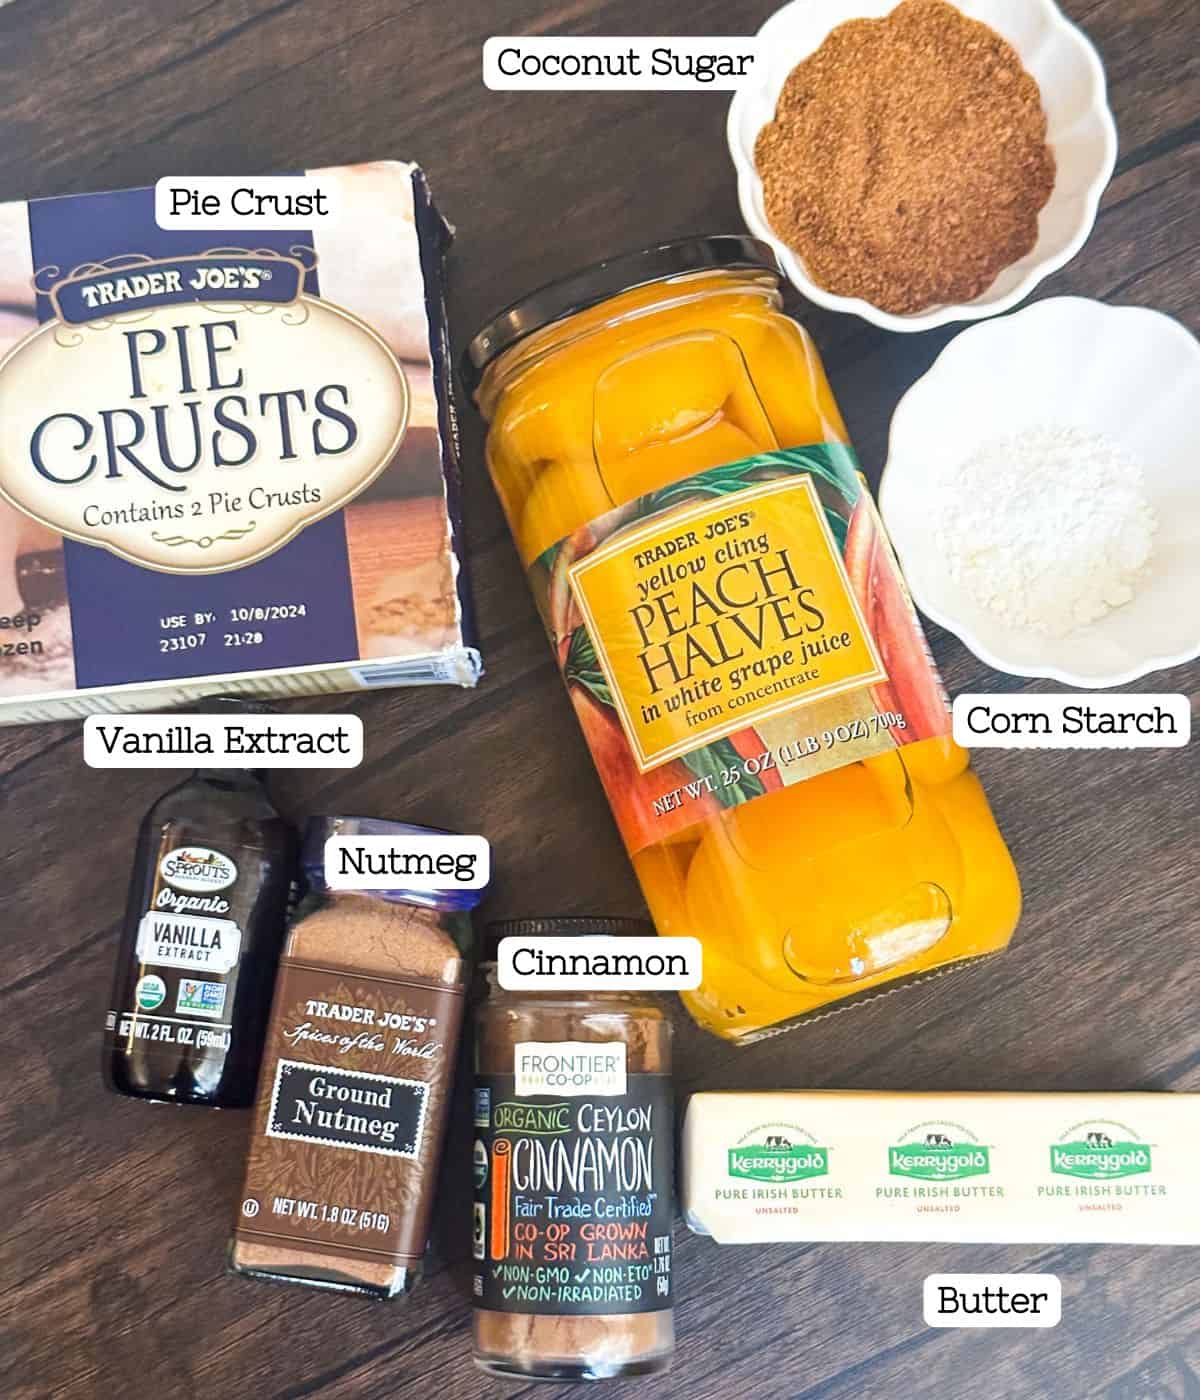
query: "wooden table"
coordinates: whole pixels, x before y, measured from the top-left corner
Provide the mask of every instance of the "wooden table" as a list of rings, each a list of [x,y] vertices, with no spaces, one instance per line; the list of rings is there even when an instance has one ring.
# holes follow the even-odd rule
[[[231,1279],[222,1270],[248,1125],[244,1115],[158,1109],[105,1094],[98,1078],[99,1041],[136,823],[169,775],[89,771],[75,724],[0,732],[3,911],[0,975],[0,1395],[35,1396],[359,1397],[517,1394],[477,1375],[468,1356],[467,1150],[461,1126],[452,1138],[428,1279],[409,1303],[390,1307]],[[483,0],[11,0],[0,9],[0,198],[145,184],[166,173],[243,173],[396,155],[421,160],[459,234],[451,265],[451,313],[460,346],[488,311],[559,272],[650,240],[741,227],[723,138],[724,95],[488,93],[480,83],[480,42],[490,33],[750,33],[772,10],[772,0],[673,0],[650,7],[627,0],[490,4]],[[1193,980],[1199,897],[1196,745],[1181,752],[982,754],[978,764],[1023,877],[1027,908],[1013,951],[979,968],[744,1051],[708,1038],[679,1016],[678,1087],[1107,1088],[1200,1089],[1200,1031]],[[775,1247],[724,1253],[678,1228],[678,1360],[665,1380],[611,1384],[606,1395],[802,1397],[1200,1397],[1200,1273],[1194,1252],[1124,1248]],[[367,760],[359,772],[285,774],[279,790],[294,811],[370,811],[487,834],[499,871],[488,913],[639,912],[640,898],[559,684],[481,461],[479,425],[463,403],[470,546],[488,675],[478,690],[372,694],[345,701],[366,720]],[[1200,24],[1195,0],[1068,0],[1107,62],[1122,154],[1093,236],[1074,263],[1039,289],[1154,307],[1200,325],[1196,193],[1200,172]],[[893,405],[955,331],[891,337],[854,319],[806,310],[868,471],[877,476]],[[921,1279],[941,1270],[1040,1270],[1063,1279],[1063,1322],[1054,1332],[933,1332],[921,1323]],[[984,668],[953,637],[930,629],[950,690],[1024,688]],[[1200,665],[1149,677],[1139,688],[1200,694]]]

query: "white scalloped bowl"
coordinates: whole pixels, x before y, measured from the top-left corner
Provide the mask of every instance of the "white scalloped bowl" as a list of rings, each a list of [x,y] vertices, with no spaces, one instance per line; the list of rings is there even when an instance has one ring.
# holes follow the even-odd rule
[[[819,47],[832,29],[850,19],[883,17],[899,0],[793,0],[768,19],[758,34],[761,56],[752,82],[736,91],[728,114],[727,139],[737,173],[740,208],[749,230],[773,246],[791,283],[809,300],[830,310],[853,313],[883,328],[903,332],[921,331],[955,321],[980,319],[1014,308],[1048,275],[1067,264],[1084,244],[1094,224],[1100,199],[1112,175],[1117,153],[1117,132],[1108,104],[1103,66],[1094,46],[1051,0],[959,0],[958,9],[989,25],[1011,43],[1040,88],[1048,120],[1048,139],[1057,160],[1056,184],[1049,201],[1040,214],[1037,244],[1026,257],[1004,269],[987,291],[970,303],[940,306],[908,316],[886,312],[861,299],[832,294],[811,279],[800,256],[774,233],[765,215],[762,185],[754,165],[754,146],[759,131],[772,119],[780,91],[792,68]]]
[[[983,662],[1014,675],[1046,677],[1083,688],[1115,686],[1200,656],[1200,342],[1182,324],[1159,312],[1066,297],[1043,300],[1015,314],[961,332],[901,400],[892,419],[888,457],[879,491],[880,506],[915,602],[930,618],[956,634]],[[1130,602],[1067,637],[1053,638],[1013,629],[972,599],[954,582],[934,540],[938,482],[988,442],[1052,424],[1104,435],[1140,463],[1158,526],[1148,572]]]

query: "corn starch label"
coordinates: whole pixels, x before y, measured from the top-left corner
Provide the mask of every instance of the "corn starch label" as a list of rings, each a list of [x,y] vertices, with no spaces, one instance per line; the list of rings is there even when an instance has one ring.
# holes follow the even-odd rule
[[[914,741],[950,733],[949,705],[872,500],[862,484],[852,448],[832,443],[765,454],[684,479],[602,515],[546,552],[531,568],[534,595],[541,599],[565,679],[628,847],[633,853],[719,810]]]

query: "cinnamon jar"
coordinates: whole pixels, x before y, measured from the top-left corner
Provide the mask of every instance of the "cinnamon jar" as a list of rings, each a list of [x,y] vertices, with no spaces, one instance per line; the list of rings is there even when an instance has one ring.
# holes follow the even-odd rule
[[[672,1224],[675,1211],[670,1023],[658,996],[643,993],[506,991],[499,985],[494,961],[480,969],[485,988],[476,1015],[474,1262],[474,1357],[491,1375],[576,1381],[657,1372],[668,1366],[674,1343],[672,1303]],[[599,918],[525,919],[491,926],[490,937],[653,934],[653,928],[639,920]]]
[[[429,829],[367,818],[327,817],[308,822],[304,866],[310,889],[291,924],[275,992],[242,1197],[229,1259],[233,1272],[390,1298],[410,1291],[419,1275],[426,1246],[473,947],[469,911],[482,895],[478,889],[330,889],[325,882],[324,849],[329,836],[423,834]]]

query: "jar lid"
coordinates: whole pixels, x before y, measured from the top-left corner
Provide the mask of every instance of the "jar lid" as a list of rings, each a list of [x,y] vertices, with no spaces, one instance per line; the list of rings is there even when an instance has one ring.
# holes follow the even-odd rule
[[[508,306],[485,325],[469,343],[461,370],[470,392],[474,393],[488,364],[528,334],[630,289],[665,279],[708,270],[758,269],[782,276],[776,257],[769,244],[745,235],[730,234],[687,238],[649,247],[599,262],[541,287]]]
[[[620,916],[571,916],[532,917],[495,921],[487,926],[486,935],[487,957],[494,958],[495,948],[502,939],[508,937],[587,937],[656,936],[656,930],[652,922],[643,918]]]
[[[310,886],[323,890],[328,888],[325,879],[325,844],[329,837],[337,835],[455,835],[443,829],[376,818],[337,815],[310,817],[306,825],[303,846],[303,869]],[[366,894],[393,902],[406,903],[444,911],[465,911],[473,909],[484,896],[486,890],[457,888],[415,889],[399,886],[395,888],[362,890]]]

